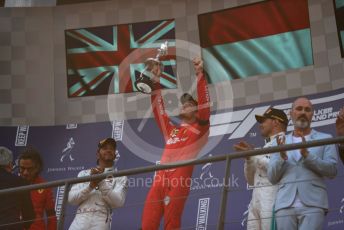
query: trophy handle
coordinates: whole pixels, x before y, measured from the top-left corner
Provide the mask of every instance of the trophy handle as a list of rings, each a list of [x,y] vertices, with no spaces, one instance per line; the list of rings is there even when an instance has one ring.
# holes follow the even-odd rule
[[[151,94],[154,89],[154,85],[152,81],[149,77],[145,76],[144,74],[145,70],[146,72],[147,66],[141,73],[139,77],[135,82],[134,84],[137,90],[142,93],[147,94]]]

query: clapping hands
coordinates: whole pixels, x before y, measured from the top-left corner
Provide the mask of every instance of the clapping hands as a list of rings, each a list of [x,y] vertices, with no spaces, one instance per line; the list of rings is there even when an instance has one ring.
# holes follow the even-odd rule
[[[91,169],[90,175],[95,175],[100,174],[104,172],[104,169],[102,168],[91,168],[90,171]],[[90,182],[90,186],[92,189],[96,188],[101,180],[95,180]]]
[[[278,146],[286,144],[285,143],[285,137],[284,135],[282,136],[278,136],[276,137]],[[288,158],[286,151],[282,151],[281,150],[280,155],[283,160],[287,160]]]
[[[242,141],[238,143],[233,146],[233,148],[237,151],[244,151],[253,150],[254,148],[254,146],[244,141]],[[251,157],[246,157],[247,160],[251,159],[249,158]]]

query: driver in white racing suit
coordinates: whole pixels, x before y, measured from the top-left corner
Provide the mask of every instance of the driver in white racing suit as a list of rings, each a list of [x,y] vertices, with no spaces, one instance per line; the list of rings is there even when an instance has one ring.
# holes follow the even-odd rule
[[[79,205],[76,215],[69,229],[70,230],[82,230],[86,229],[91,230],[109,230],[111,227],[112,213],[112,209],[123,206],[126,197],[128,180],[124,175],[123,177],[107,178],[103,180],[76,184],[72,186],[71,190],[68,197],[68,202],[74,205]],[[79,173],[77,177],[82,177],[113,171],[114,161],[116,157],[115,153],[116,151],[116,141],[110,137],[99,142],[98,146],[97,157],[98,167],[87,170],[84,170]]]
[[[273,213],[273,207],[275,200],[277,190],[277,186],[273,186],[269,181],[267,177],[267,170],[270,158],[270,154],[266,154],[264,155],[258,155],[249,157],[245,160],[244,169],[245,177],[249,185],[254,187],[251,200],[248,211],[247,229],[252,230],[270,230]],[[265,148],[278,145],[275,139],[284,136],[288,123],[288,119],[285,113],[281,110],[270,108],[262,115],[255,115],[256,119],[260,126],[261,135],[266,139],[266,143],[263,148]],[[235,150],[242,151],[253,149],[253,146],[245,142],[240,142],[234,146]]]

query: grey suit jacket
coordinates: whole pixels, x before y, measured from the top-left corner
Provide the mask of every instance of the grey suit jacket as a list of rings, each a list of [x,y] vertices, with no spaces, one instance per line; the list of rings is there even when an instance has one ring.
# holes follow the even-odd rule
[[[300,200],[307,206],[311,206],[328,209],[328,204],[327,189],[324,181],[324,177],[333,178],[337,175],[337,154],[335,145],[328,145],[324,146],[308,148],[309,154],[307,158],[302,157],[297,161],[295,160],[292,152],[297,150],[287,151],[288,159],[284,160],[281,158],[279,153],[275,153],[271,158],[268,168],[268,178],[272,184],[279,184],[275,204],[275,210],[291,207],[298,191]],[[310,136],[310,140],[316,140],[332,137],[328,134],[319,132],[312,129]],[[292,132],[286,136],[286,144],[292,144]]]

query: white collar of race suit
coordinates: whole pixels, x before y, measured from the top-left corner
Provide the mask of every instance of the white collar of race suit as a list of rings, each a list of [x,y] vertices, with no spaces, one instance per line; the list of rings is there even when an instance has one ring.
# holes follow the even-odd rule
[[[112,171],[116,171],[114,167],[113,166],[111,167],[104,168],[104,173],[111,172]]]

